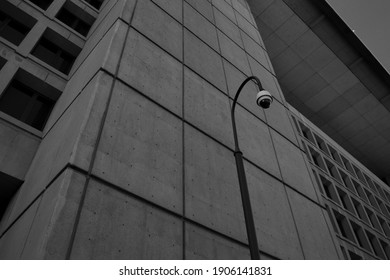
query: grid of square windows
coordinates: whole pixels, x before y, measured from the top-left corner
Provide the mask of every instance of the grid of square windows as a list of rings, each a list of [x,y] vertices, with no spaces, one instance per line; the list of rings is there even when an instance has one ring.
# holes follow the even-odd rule
[[[327,207],[332,224],[339,238],[340,244],[348,244],[348,248],[340,247],[345,259],[362,259],[368,256],[383,259],[389,259],[390,234],[390,188],[375,177],[362,170],[352,161],[348,159],[348,155],[341,152],[299,119],[292,116],[293,122],[298,133],[301,138],[302,147],[310,163],[321,193]]]

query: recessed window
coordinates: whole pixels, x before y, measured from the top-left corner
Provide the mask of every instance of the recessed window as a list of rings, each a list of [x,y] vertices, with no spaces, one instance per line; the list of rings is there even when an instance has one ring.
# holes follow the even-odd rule
[[[348,249],[349,255],[351,260],[362,260],[363,258],[359,255],[349,250]]]
[[[387,257],[387,259],[389,259],[390,261],[390,248],[389,243],[388,245],[385,241],[381,240],[380,239],[380,243],[384,252]]]
[[[385,258],[385,256],[382,250],[379,242],[377,238],[372,234],[370,232],[366,231],[367,236],[374,251],[375,255],[383,259]]]
[[[330,151],[331,155],[331,156],[336,162],[342,166],[343,164],[341,158],[339,154],[333,147],[329,146],[328,147]]]
[[[327,146],[323,139],[318,136],[319,135],[314,134],[314,136],[319,148],[325,153],[329,156],[330,156],[330,154],[328,150]]]
[[[385,220],[379,217],[378,216],[378,220],[386,236],[390,238],[390,229],[388,225]]]
[[[36,20],[32,17],[26,13],[15,6],[6,1],[0,1],[0,36],[13,44],[18,46],[23,40],[27,34],[35,24]]]
[[[69,73],[74,62],[81,50],[79,47],[74,44],[50,29],[47,29],[32,51],[33,55],[65,74]]]
[[[28,0],[33,3],[42,9],[45,10],[50,6],[53,1],[54,0]]]
[[[337,194],[334,187],[331,182],[322,176],[320,174],[320,178],[322,186],[327,197],[329,198],[338,204],[340,204],[340,202]]]
[[[1,57],[0,58],[0,71],[2,69],[5,64],[6,64],[7,60]]]
[[[42,81],[28,73],[20,69],[14,78],[0,97],[0,110],[16,119],[33,127],[39,130],[42,130],[54,106],[55,102],[59,95],[58,91]]]
[[[0,171],[0,222],[12,198],[15,194],[22,183],[23,182],[15,178]]]
[[[366,222],[368,224],[370,224],[370,222],[366,212],[365,212],[364,208],[361,203],[356,200],[352,198],[353,199],[351,199],[354,206],[357,214],[359,218]]]
[[[304,137],[305,138],[311,142],[315,145],[315,140],[313,135],[309,128],[305,126],[305,125],[300,122],[299,122],[301,129],[302,133]]]
[[[368,202],[368,199],[365,192],[363,188],[357,181],[353,180],[352,181],[352,182],[360,198],[361,198],[367,202]]]
[[[316,151],[310,147],[309,146],[309,151],[312,158],[312,162],[317,166],[323,170],[326,171],[325,163],[324,162],[321,155]]]
[[[338,227],[337,233],[338,232],[344,237],[354,242],[356,242],[355,241],[350,224],[349,224],[347,219],[342,215],[339,213],[335,211],[333,211],[335,216]]]
[[[77,32],[84,36],[87,35],[95,19],[95,18],[70,1],[67,1],[63,6],[56,16],[59,20]]]
[[[354,172],[353,168],[351,164],[344,156],[340,155],[340,157],[346,169],[353,175],[355,175]]]
[[[341,200],[341,202],[344,208],[353,214],[355,214],[354,208],[349,197],[345,192],[338,188],[337,187],[337,191]]]
[[[361,247],[369,251],[371,251],[368,241],[365,234],[364,233],[363,229],[360,226],[353,222],[351,222],[351,225],[355,235],[358,243],[360,247]]]
[[[83,0],[88,3],[92,6],[98,10],[99,10],[101,6],[104,1],[105,0]]]

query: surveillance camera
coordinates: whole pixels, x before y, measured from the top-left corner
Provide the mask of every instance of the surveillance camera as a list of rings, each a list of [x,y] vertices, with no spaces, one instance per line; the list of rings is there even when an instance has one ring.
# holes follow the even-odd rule
[[[272,103],[273,99],[272,95],[267,91],[266,90],[262,90],[257,94],[256,99],[256,104],[264,109],[265,109],[269,108],[271,103]]]

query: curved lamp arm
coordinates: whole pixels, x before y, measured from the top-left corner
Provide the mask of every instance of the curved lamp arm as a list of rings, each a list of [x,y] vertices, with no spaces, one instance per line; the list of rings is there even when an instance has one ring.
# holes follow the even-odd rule
[[[244,80],[244,82],[240,85],[239,89],[238,89],[234,99],[231,111],[231,115],[233,130],[235,146],[235,150],[238,151],[239,151],[239,147],[237,133],[236,129],[235,116],[235,109],[237,101],[238,98],[241,92],[241,91],[248,81],[249,82],[250,80],[254,80],[257,85],[259,89],[259,91],[263,90],[262,84],[261,83],[259,79],[255,76],[251,76]]]

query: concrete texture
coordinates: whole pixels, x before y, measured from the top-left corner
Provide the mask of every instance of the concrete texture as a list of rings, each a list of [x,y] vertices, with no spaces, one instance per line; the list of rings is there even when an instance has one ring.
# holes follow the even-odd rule
[[[72,249],[71,259],[177,259],[181,258],[182,250],[182,224],[180,219],[170,215],[163,211],[133,198],[127,194],[111,188],[101,183],[92,180],[89,185],[87,194],[81,215],[80,224],[77,230],[74,245]]]
[[[207,19],[212,23],[214,23],[214,18],[212,5],[211,5],[210,1],[206,0],[185,0],[185,2],[186,2],[199,12],[199,13]]]
[[[29,207],[21,218],[1,237],[0,248],[0,259],[5,260],[16,260],[20,259],[30,228],[33,222],[34,217],[39,204],[39,199]]]
[[[271,131],[273,141],[274,141],[275,148],[279,164],[283,179],[285,182],[305,195],[309,197],[315,201],[317,201],[316,191],[313,183],[309,174],[309,171],[305,163],[305,159],[302,154],[298,147],[294,146],[284,138],[278,134],[273,131]]]
[[[21,255],[21,259],[64,259],[68,249],[72,232],[74,225],[82,191],[85,183],[85,177],[80,174],[69,169],[67,169],[49,186],[41,197],[39,205],[34,218],[34,222],[31,227]]]
[[[245,158],[247,158],[251,161],[264,169],[268,172],[279,178],[281,177],[279,169],[269,130],[266,124],[260,121],[254,116],[242,108],[238,107],[236,109],[236,117],[238,138],[241,150]]]
[[[288,189],[288,194],[296,223],[304,254],[305,259],[339,259],[339,257],[333,241],[330,234],[330,231],[320,208],[316,205],[293,191]]]
[[[250,75],[250,69],[247,58],[246,59],[246,54],[243,49],[242,49],[221,32],[218,32],[218,36],[221,47],[221,53],[223,57],[229,61],[238,68],[245,74],[248,76]]]
[[[180,145],[182,134],[181,122],[176,117],[139,94],[122,83],[116,82],[114,92],[107,115],[92,172],[101,178],[124,189],[173,211],[182,213],[182,149]]]
[[[194,8],[191,5],[184,2],[184,26],[197,36],[216,51],[219,52],[219,47],[217,35],[216,27]]]
[[[299,238],[295,226],[295,222],[292,215],[285,187],[281,182],[273,178],[250,163],[245,162],[245,166],[253,213],[254,217],[257,236],[260,250],[274,256],[277,256],[282,259],[303,259],[303,254],[299,244]]]
[[[61,117],[61,118],[45,137],[42,141],[25,179],[24,183],[21,187],[20,192],[9,220],[9,222],[14,221],[19,214],[47,187],[49,183],[69,162],[73,162],[83,168],[88,168],[93,146],[96,139],[97,130],[107,96],[109,85],[110,87],[111,79],[107,74],[101,74],[91,81],[82,93]]]
[[[250,254],[248,248],[212,233],[212,232],[206,230],[197,226],[187,223],[185,225],[186,247],[185,258],[189,260],[224,260],[228,259],[232,260],[236,259],[239,260],[250,259]]]
[[[182,67],[180,63],[153,43],[132,28],[129,33],[120,66],[118,77],[135,88],[175,113],[180,115],[182,80]]]
[[[24,155],[20,178],[25,180],[10,206],[8,218],[2,225],[0,239],[1,258],[50,259],[241,259],[250,258],[234,155],[230,107],[237,89],[247,76],[256,75],[276,99],[266,112],[255,104],[256,86],[252,81],[245,86],[236,107],[236,116],[240,145],[243,154],[257,233],[263,259],[338,258],[331,234],[315,189],[309,168],[297,143],[286,103],[261,39],[245,1],[159,0],[138,1],[132,0],[105,1],[100,11],[89,11],[97,18],[86,38],[82,38],[69,29],[52,28],[83,47],[69,76],[58,75],[28,56],[18,58],[20,51],[0,43],[1,54],[8,61],[1,70],[6,80],[0,83],[1,91],[19,68],[36,70],[36,76],[54,85],[63,92],[44,130],[37,152],[29,145]],[[8,129],[0,140],[10,144],[4,154],[19,155],[9,152],[30,141],[15,144]],[[45,27],[58,24],[43,16],[34,34],[42,33]],[[54,16],[64,1],[54,1],[47,13]],[[288,15],[287,11],[274,9],[266,13]],[[40,12],[29,5],[33,15],[41,18]],[[19,125],[12,121],[8,126],[11,130]],[[267,7],[258,4],[259,10],[267,11]],[[0,158],[0,167],[9,167]],[[28,54],[28,45],[24,44],[23,50]]]
[[[223,234],[239,240],[245,243],[246,237],[245,226],[235,165],[234,160],[233,152],[227,149],[200,132],[189,126],[185,126],[185,155],[186,159],[185,164],[185,181],[186,189],[185,196],[186,216],[191,219]]]
[[[132,22],[132,26],[155,43],[178,59],[182,61],[182,28],[180,24],[168,14],[150,0],[144,0],[139,2],[136,8],[133,21]]]
[[[5,173],[18,179],[23,180],[38,147],[40,143],[40,138],[34,135],[20,129],[0,119],[0,171]]]
[[[233,135],[231,122],[229,99],[228,97],[199,76],[187,68],[185,68],[184,79],[185,88],[184,91],[184,116],[186,120],[214,138],[231,147],[233,146]]]
[[[220,56],[212,49],[205,44],[192,34],[186,30],[184,30],[184,63],[190,68],[195,71],[204,78],[218,88],[224,92],[226,91],[226,84],[223,72],[222,60]]]

